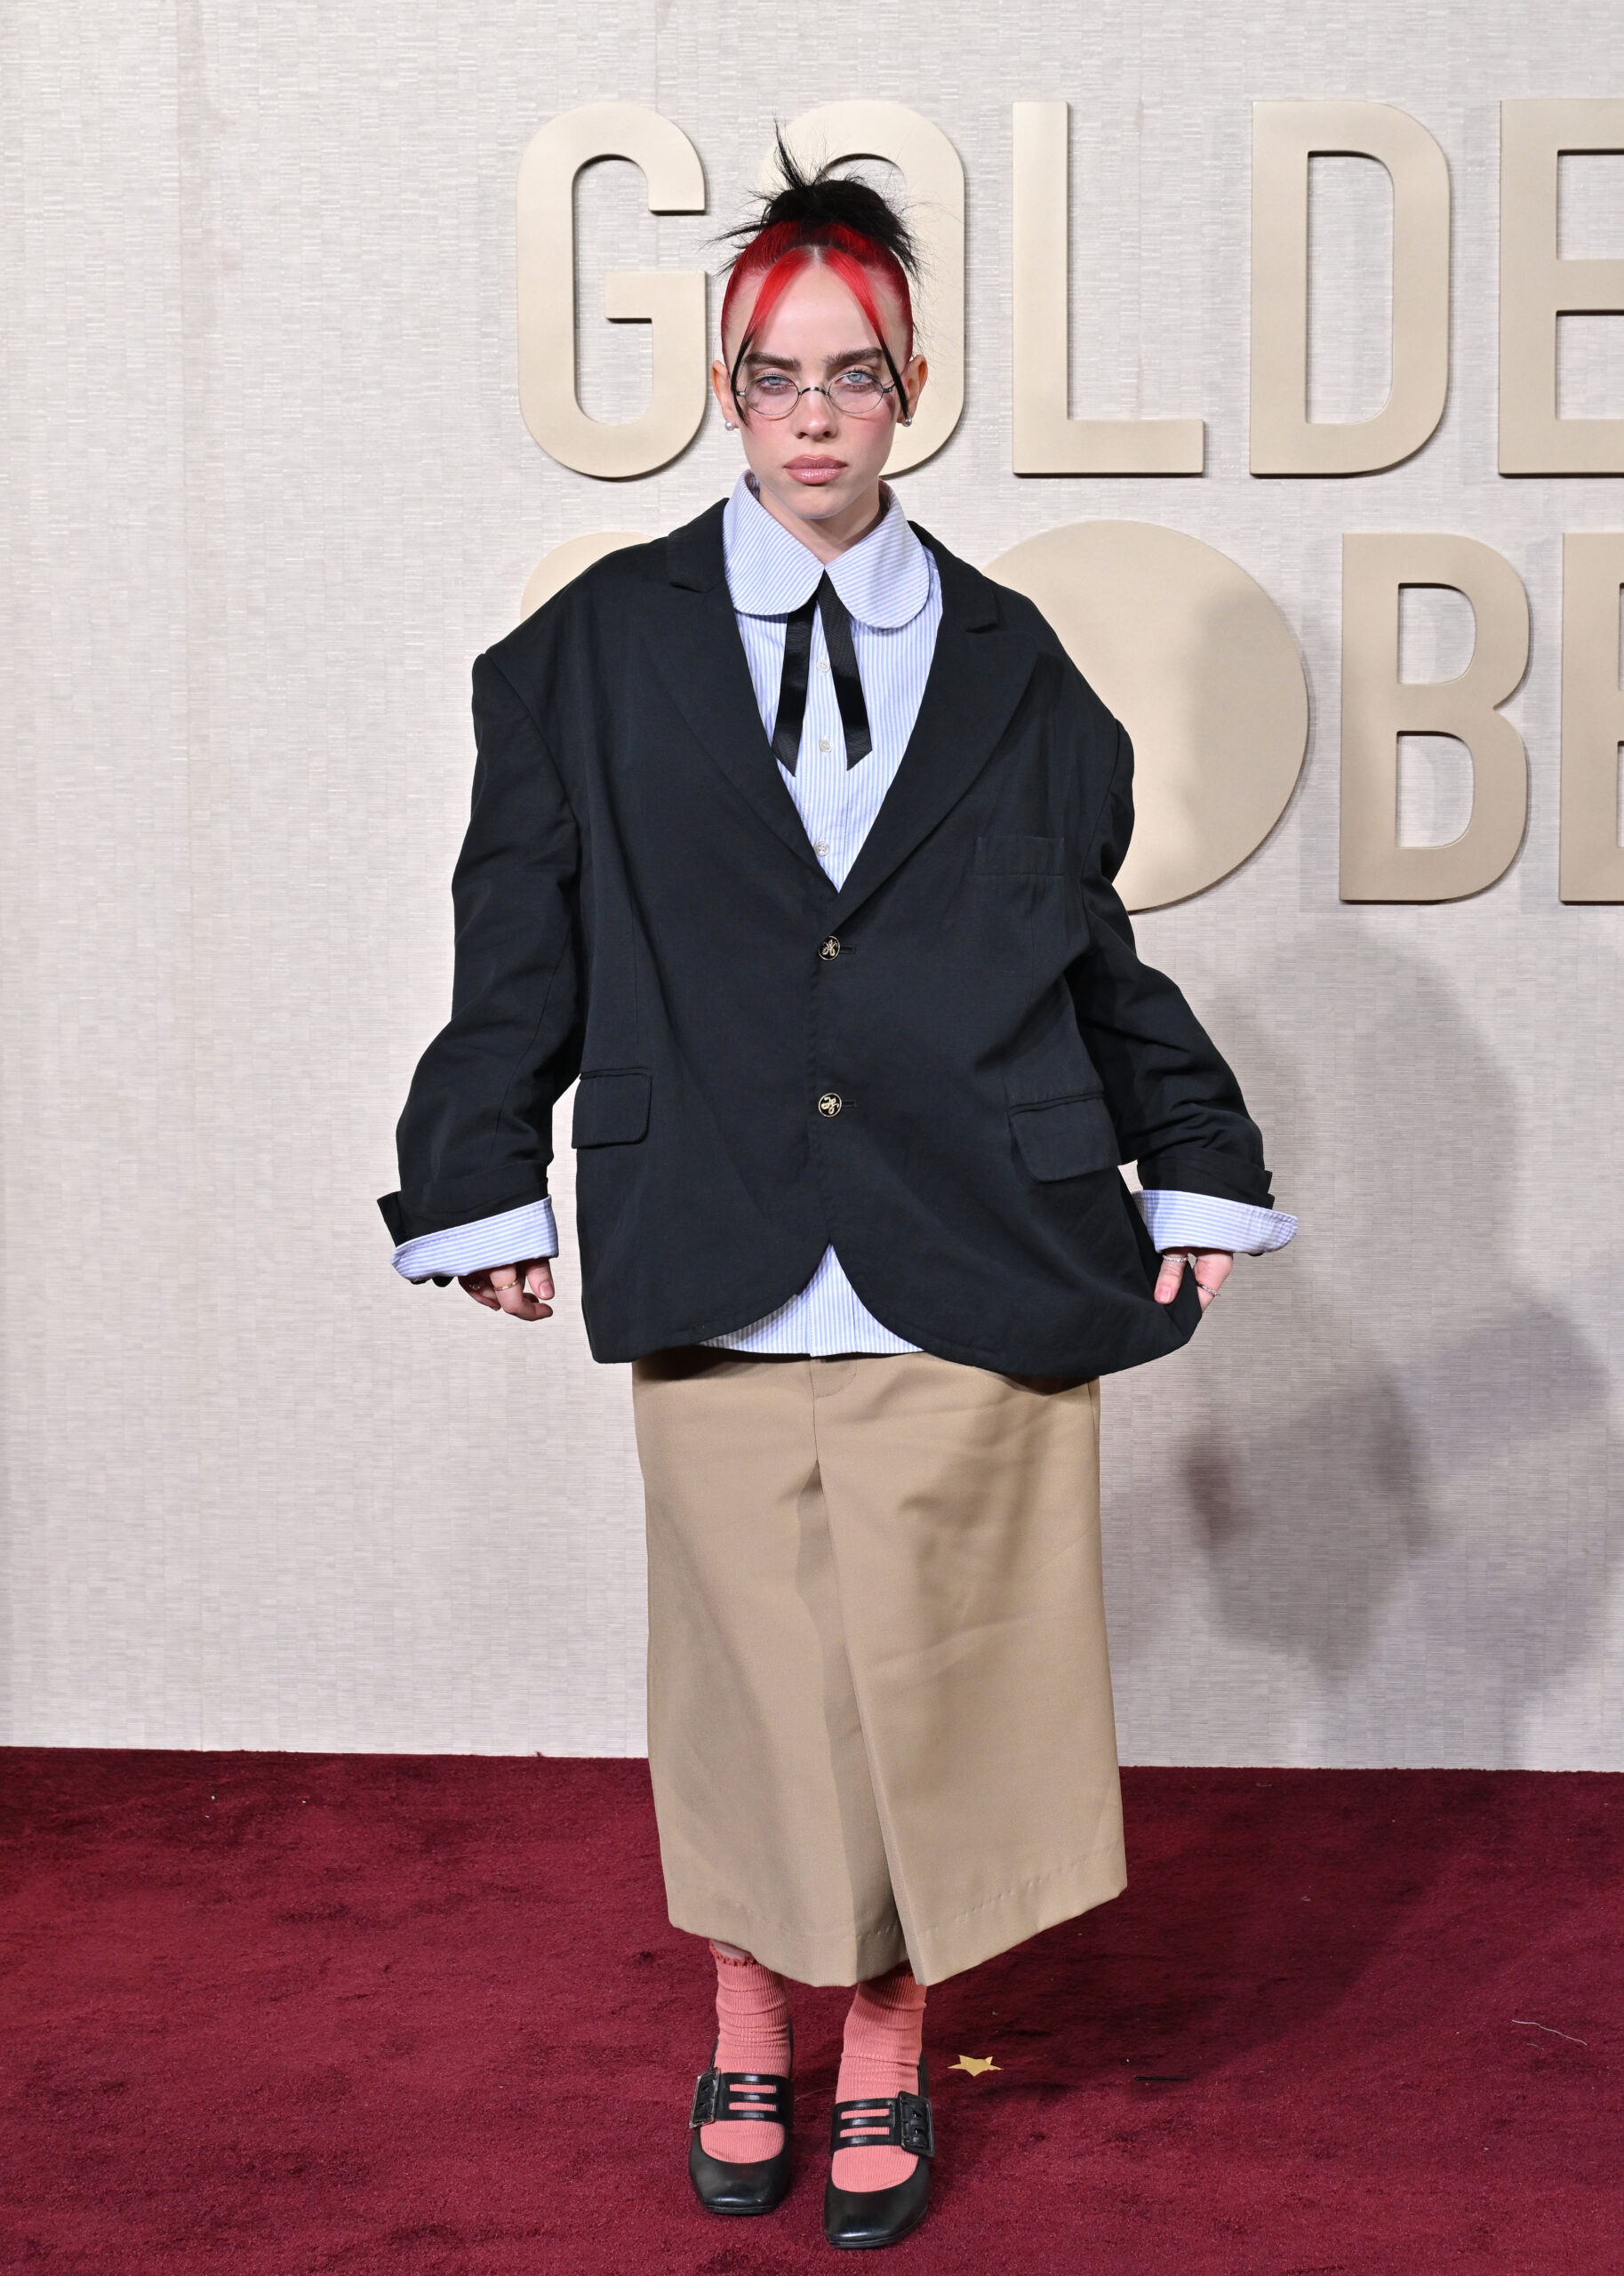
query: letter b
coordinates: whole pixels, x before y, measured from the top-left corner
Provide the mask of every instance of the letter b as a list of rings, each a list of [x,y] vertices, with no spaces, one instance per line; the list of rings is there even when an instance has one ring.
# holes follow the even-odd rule
[[[1510,866],[1520,846],[1527,810],[1527,756],[1517,731],[1497,709],[1519,685],[1528,660],[1530,625],[1526,594],[1512,565],[1492,548],[1463,535],[1349,533],[1344,537],[1340,897],[1348,902],[1434,902],[1468,897],[1491,886]],[[1397,837],[1398,738],[1404,733],[1444,734],[1463,742],[1472,757],[1473,794],[1470,817],[1464,833],[1445,845],[1403,846]],[[1474,650],[1465,672],[1452,680],[1408,685],[1399,679],[1399,596],[1404,585],[1444,586],[1465,595],[1476,621]]]

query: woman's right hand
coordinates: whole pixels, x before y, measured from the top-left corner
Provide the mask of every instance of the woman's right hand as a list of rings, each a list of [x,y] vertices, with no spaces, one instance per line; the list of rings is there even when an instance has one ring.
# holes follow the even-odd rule
[[[502,1310],[519,1319],[532,1320],[551,1317],[555,1290],[550,1260],[545,1258],[492,1267],[459,1277],[459,1284],[475,1301],[488,1309]]]

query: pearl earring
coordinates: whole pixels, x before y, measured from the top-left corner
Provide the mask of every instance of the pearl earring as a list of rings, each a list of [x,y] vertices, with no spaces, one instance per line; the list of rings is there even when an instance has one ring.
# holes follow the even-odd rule
[[[724,418],[723,423],[725,430],[731,432],[737,431],[736,422]]]

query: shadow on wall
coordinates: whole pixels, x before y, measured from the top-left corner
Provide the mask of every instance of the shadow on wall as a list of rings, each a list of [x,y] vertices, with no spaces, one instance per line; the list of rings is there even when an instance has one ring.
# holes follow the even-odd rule
[[[1436,974],[1374,936],[1361,940],[1356,962],[1341,926],[1268,973],[1248,998],[1276,1009],[1266,1031],[1251,1010],[1217,1001],[1204,1008],[1245,1078],[1304,1229],[1290,1267],[1269,1286],[1270,1261],[1243,1266],[1249,1280],[1220,1339],[1192,1347],[1194,1402],[1180,1398],[1173,1485],[1210,1588],[1208,1622],[1240,1647],[1262,1647],[1316,1676],[1321,1732],[1307,1731],[1302,1683],[1254,1686],[1245,1706],[1244,1744],[1277,1760],[1308,1742],[1326,1761],[1515,1764],[1530,1703],[1596,1650],[1624,1527],[1609,1489],[1617,1468],[1604,1364],[1577,1317],[1519,1276],[1513,1216],[1519,1118],[1511,1086],[1464,1008]],[[1553,1191],[1545,1199],[1554,1222],[1567,1198]]]

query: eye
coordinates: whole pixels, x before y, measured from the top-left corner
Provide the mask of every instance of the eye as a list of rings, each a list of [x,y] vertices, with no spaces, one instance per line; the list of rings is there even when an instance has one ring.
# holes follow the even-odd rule
[[[863,367],[854,367],[840,374],[835,383],[844,392],[853,397],[879,394],[882,389],[876,374]]]
[[[780,397],[794,391],[793,383],[786,375],[774,373],[758,374],[752,383],[755,391],[769,398]]]

